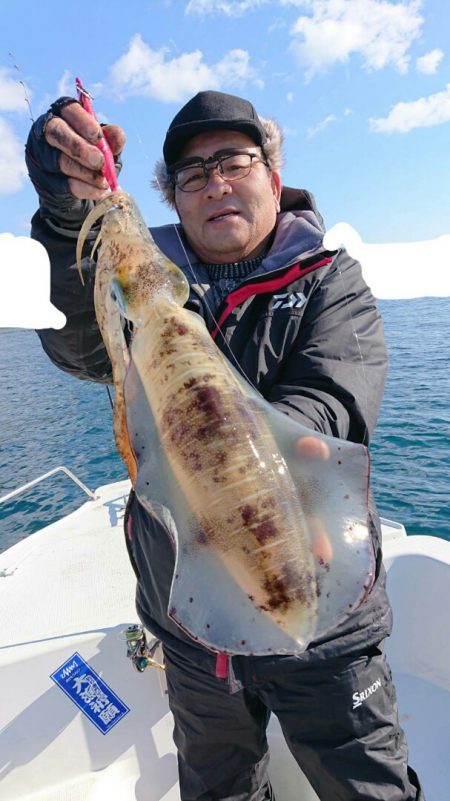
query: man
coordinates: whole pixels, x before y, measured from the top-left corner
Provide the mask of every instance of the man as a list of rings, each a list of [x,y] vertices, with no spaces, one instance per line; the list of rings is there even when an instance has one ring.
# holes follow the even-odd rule
[[[183,107],[169,126],[156,176],[164,198],[177,212],[181,225],[151,230],[158,245],[185,273],[192,288],[187,307],[203,316],[220,349],[233,360],[268,401],[312,430],[366,444],[376,422],[385,379],[386,355],[380,317],[359,266],[344,251],[326,252],[323,247],[323,225],[310,193],[281,186],[281,133],[276,123],[259,117],[248,100],[216,92],[200,92]],[[171,710],[174,714],[181,794],[184,801],[223,799],[260,801],[271,796],[265,731],[271,710],[278,716],[289,747],[322,801],[372,800],[403,801],[424,798],[416,773],[407,766],[406,738],[398,724],[394,690],[382,643],[391,630],[391,612],[385,592],[378,516],[370,500],[371,529],[376,560],[376,580],[365,602],[349,619],[298,656],[221,658],[191,641],[166,615],[174,562],[170,539],[132,492],[126,514],[127,543],[137,575],[137,609],[144,624],[163,641]],[[40,331],[41,342],[55,364],[79,377],[108,382],[112,373],[94,318],[91,280],[83,288],[73,267],[76,236],[91,203],[102,198],[107,188],[101,173],[102,157],[93,144],[101,131],[76,101],[63,97],[33,127],[27,145],[27,165],[40,198],[40,209],[33,219],[32,235],[46,246],[52,261],[52,300],[69,318],[63,331]],[[115,126],[105,126],[104,131],[116,156],[123,148],[124,134]],[[353,694],[377,683],[378,690],[353,710]]]

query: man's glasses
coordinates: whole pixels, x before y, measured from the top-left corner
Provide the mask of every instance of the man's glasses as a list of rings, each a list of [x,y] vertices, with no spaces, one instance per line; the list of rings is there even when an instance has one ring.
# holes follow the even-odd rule
[[[194,157],[183,162],[183,166],[174,165],[171,177],[176,187],[185,192],[196,192],[206,187],[211,173],[217,169],[221,177],[228,182],[239,180],[246,177],[250,172],[254,163],[261,162],[268,167],[270,166],[265,155],[262,159],[258,153],[236,150],[232,152],[228,151],[219,151],[206,159]]]

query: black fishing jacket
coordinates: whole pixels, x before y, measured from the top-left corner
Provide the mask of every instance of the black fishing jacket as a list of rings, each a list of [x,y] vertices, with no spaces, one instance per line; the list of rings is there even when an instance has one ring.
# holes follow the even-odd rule
[[[367,445],[377,420],[386,374],[386,352],[382,324],[373,296],[362,278],[361,267],[343,250],[329,252],[323,248],[324,226],[309,192],[283,188],[281,206],[272,244],[260,267],[241,281],[217,307],[208,272],[183,240],[182,228],[173,225],[150,229],[158,246],[184,271],[192,289],[187,306],[201,315],[220,349],[269,402],[310,429]],[[112,379],[111,368],[96,322],[93,301],[94,264],[86,258],[83,263],[85,283],[82,287],[75,265],[75,246],[80,223],[88,207],[81,201],[61,214],[43,204],[32,220],[32,235],[46,247],[51,261],[52,288],[51,300],[67,317],[67,325],[60,331],[52,329],[38,331],[45,352],[58,367],[80,378],[109,383]],[[127,542],[137,577],[137,610],[143,622],[153,633],[199,660],[209,661],[206,651],[192,642],[166,615],[174,562],[173,546],[163,530],[151,519],[132,492],[126,515]],[[385,591],[385,575],[381,560],[379,519],[370,496],[370,520],[376,563],[376,582],[364,603],[347,621],[295,659],[309,660],[363,653],[390,633],[392,623],[390,606]]]

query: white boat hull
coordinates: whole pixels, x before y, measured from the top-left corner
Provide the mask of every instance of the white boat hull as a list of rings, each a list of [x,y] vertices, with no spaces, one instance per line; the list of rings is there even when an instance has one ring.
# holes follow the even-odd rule
[[[0,555],[1,641],[0,655],[2,696],[0,713],[2,770],[1,799],[9,801],[179,801],[175,747],[172,740],[172,722],[164,689],[163,673],[152,668],[139,675],[125,656],[124,628],[137,621],[134,606],[134,576],[128,562],[122,530],[123,507],[129,484],[125,482],[98,489],[98,500],[88,502],[73,514],[32,536]],[[448,795],[450,739],[450,623],[446,612],[450,599],[450,544],[430,537],[386,538],[384,546],[390,594],[394,609],[396,627],[387,647],[398,691],[400,715],[410,743],[411,761],[423,781],[428,801],[440,801]],[[77,652],[130,710],[104,735],[50,677]],[[299,770],[284,743],[277,721],[273,717],[269,727],[272,779],[278,801],[315,801],[317,797]]]

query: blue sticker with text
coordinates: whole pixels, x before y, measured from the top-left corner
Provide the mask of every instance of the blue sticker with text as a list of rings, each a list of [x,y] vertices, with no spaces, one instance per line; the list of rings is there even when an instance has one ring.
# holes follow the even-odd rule
[[[70,658],[53,673],[50,677],[66,694],[103,734],[107,734],[130,710],[101,678],[78,653],[74,653]]]

